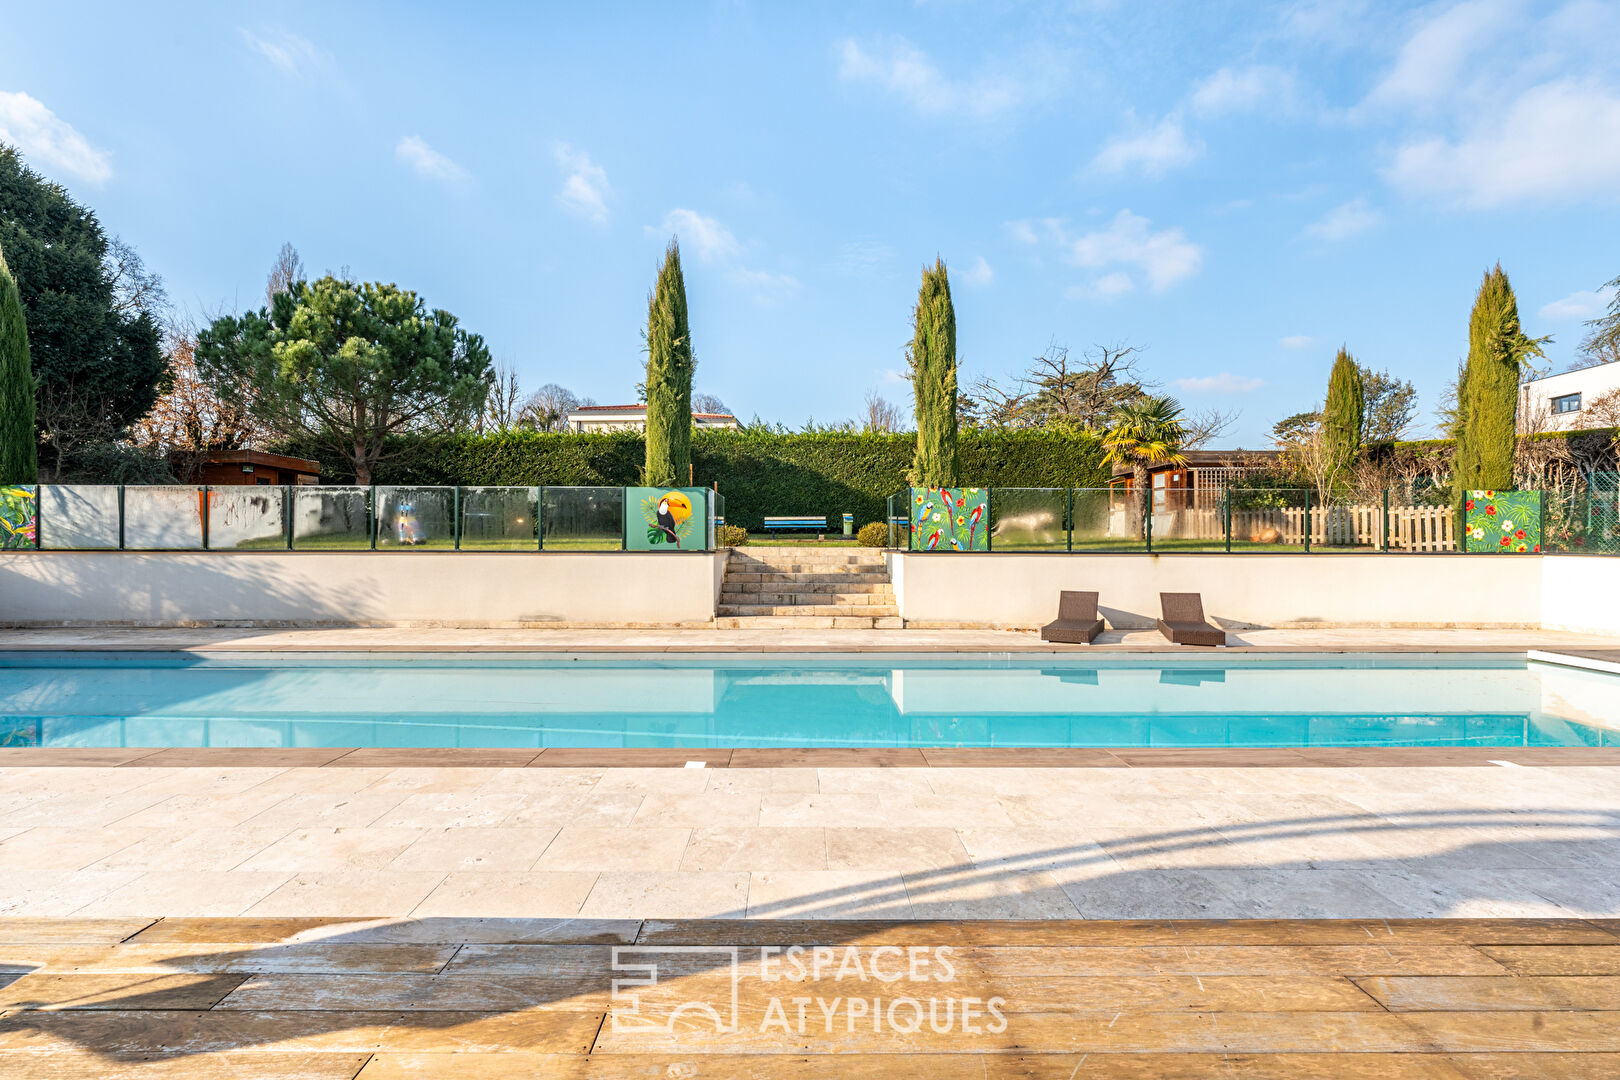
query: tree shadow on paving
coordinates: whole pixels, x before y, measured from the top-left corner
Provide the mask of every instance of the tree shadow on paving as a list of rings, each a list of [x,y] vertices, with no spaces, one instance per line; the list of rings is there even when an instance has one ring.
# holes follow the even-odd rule
[[[758,962],[758,946],[906,946],[912,930],[918,945],[997,943],[997,924],[1022,945],[1120,945],[1120,937],[1078,921],[969,923],[978,897],[1067,902],[1067,917],[1164,920],[1158,944],[1173,943],[1177,918],[1369,919],[1362,944],[1377,944],[1378,920],[1510,913],[1564,919],[1620,915],[1620,813],[1582,810],[1458,811],[1302,816],[1153,831],[1112,828],[1104,835],[801,894],[705,920],[480,918],[159,920],[115,945],[0,945],[0,963],[11,957],[12,974],[0,976],[0,1050],[73,1046],[105,1055],[207,1053],[235,1048],[330,1043],[335,1053],[388,1029],[387,1043],[472,1049],[488,1044],[581,1053],[595,1044],[618,980],[640,977],[650,957],[638,948],[685,947],[654,959],[666,990],[688,984],[712,995],[712,975],[740,959]],[[1229,974],[1178,949],[1156,971],[1187,976]],[[277,937],[258,945],[222,940],[240,928]],[[884,911],[918,912],[916,918],[880,919]],[[1065,1013],[1074,1007],[1054,1000],[1046,1011]],[[1402,960],[1391,956],[1389,974],[1403,974]],[[1597,926],[1572,924],[1606,942]]]

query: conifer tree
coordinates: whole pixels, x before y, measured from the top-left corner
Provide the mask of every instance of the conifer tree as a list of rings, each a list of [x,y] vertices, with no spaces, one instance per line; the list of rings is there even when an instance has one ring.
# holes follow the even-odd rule
[[[1516,416],[1523,370],[1530,358],[1544,355],[1541,346],[1547,339],[1532,339],[1522,332],[1514,292],[1499,264],[1485,274],[1471,315],[1468,357],[1459,382],[1457,410],[1455,484],[1459,506],[1465,491],[1480,489],[1507,489],[1513,487],[1513,467],[1516,438]]]
[[[1365,408],[1364,384],[1361,371],[1354,359],[1342,345],[1332,367],[1321,421],[1324,450],[1332,476],[1341,478],[1359,453]]]
[[[912,480],[921,486],[952,487],[958,483],[958,388],[955,320],[946,267],[938,258],[932,268],[925,268],[914,314],[914,339],[909,351],[918,435]]]
[[[646,338],[648,354],[645,384],[647,409],[643,482],[650,486],[674,486],[687,483],[690,477],[692,410],[692,388],[695,363],[690,339],[687,302],[677,240],[671,239],[650,299]]]
[[[4,253],[0,251],[0,484],[32,484],[37,482],[37,447],[35,427],[35,382],[32,374],[26,324],[19,291],[5,260]]]

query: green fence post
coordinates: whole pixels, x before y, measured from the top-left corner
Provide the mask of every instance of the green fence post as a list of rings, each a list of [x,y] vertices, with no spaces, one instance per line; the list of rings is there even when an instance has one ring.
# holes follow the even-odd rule
[[[1067,502],[1065,522],[1066,526],[1066,552],[1073,553],[1073,539],[1074,489],[1066,488],[1066,498]]]
[[[1312,494],[1309,488],[1305,491],[1304,522],[1304,551],[1309,554],[1311,550],[1311,541],[1312,525],[1311,521],[1312,501]]]
[[[1144,512],[1144,532],[1146,547],[1146,553],[1152,554],[1152,523],[1151,500],[1151,489],[1145,495],[1143,504]]]
[[[126,546],[125,529],[125,485],[118,485],[117,494],[119,526],[119,537],[118,546],[119,550],[125,550]]]
[[[292,485],[283,485],[284,499],[283,509],[284,513],[284,525],[286,550],[293,551],[294,517],[294,494]]]
[[[202,550],[209,550],[209,525],[210,513],[209,498],[210,486],[205,484],[202,491]]]
[[[370,486],[368,492],[368,504],[367,509],[370,538],[370,547],[373,552],[377,549],[378,532],[380,528],[380,516],[377,511],[376,498],[376,486],[374,481]]]
[[[34,545],[36,551],[42,549],[42,499],[41,495],[42,489],[37,483],[34,487],[34,532],[35,536]]]
[[[458,485],[453,488],[453,536],[454,550],[460,551],[461,547],[461,535],[462,527],[461,523],[460,496],[461,487]]]
[[[1225,553],[1232,553],[1232,518],[1230,492],[1229,487],[1223,494],[1223,499],[1225,538]]]
[[[537,551],[543,551],[543,525],[542,512],[545,486],[536,486],[535,523],[537,538]]]
[[[1390,502],[1389,490],[1387,486],[1383,489],[1381,528],[1381,551],[1385,553],[1389,552],[1389,524]]]

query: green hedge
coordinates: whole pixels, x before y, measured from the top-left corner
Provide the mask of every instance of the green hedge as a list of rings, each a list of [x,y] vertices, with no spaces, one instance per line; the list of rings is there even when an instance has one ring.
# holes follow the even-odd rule
[[[695,482],[700,486],[716,485],[725,499],[727,522],[758,531],[766,514],[826,515],[831,529],[839,529],[843,512],[854,514],[857,525],[885,518],[887,497],[905,485],[915,446],[914,434],[781,433],[738,431],[697,431],[692,445]],[[638,484],[644,448],[639,433],[583,434],[518,432],[485,436],[445,436],[401,440],[375,472],[379,484],[625,486]],[[1097,437],[1037,431],[963,431],[960,447],[963,477],[976,487],[1105,487],[1109,472]],[[292,443],[277,449],[321,461],[325,483],[352,483],[354,470],[328,454]]]

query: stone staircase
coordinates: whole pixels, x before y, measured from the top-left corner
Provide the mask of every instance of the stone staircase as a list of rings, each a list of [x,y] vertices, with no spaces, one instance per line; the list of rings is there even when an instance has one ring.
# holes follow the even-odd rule
[[[903,624],[898,615],[893,591],[882,552],[873,549],[806,547],[743,547],[730,550],[717,611],[716,626],[723,629],[764,628],[900,628]]]

